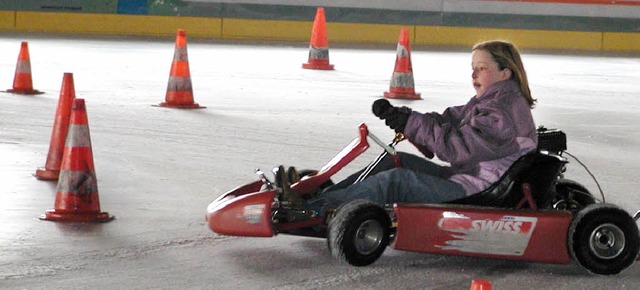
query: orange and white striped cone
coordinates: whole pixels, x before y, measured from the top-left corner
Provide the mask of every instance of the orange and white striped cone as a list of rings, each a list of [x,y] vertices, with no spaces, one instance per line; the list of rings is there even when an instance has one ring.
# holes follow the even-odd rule
[[[207,108],[194,102],[193,90],[190,76],[190,72],[188,60],[187,45],[186,33],[184,29],[179,29],[176,34],[174,58],[171,67],[167,90],[165,98],[165,101],[157,106],[173,108],[192,109]]]
[[[74,99],[68,134],[66,140],[57,188],[57,193],[54,208],[45,212],[41,219],[53,221],[74,222],[106,222],[111,220],[115,217],[105,212],[101,212],[98,192],[97,181],[94,167],[89,128],[84,99]]]
[[[43,92],[34,89],[33,85],[31,69],[30,56],[27,42],[22,42],[20,51],[18,57],[14,78],[13,84],[13,88],[6,91],[6,92],[18,94],[29,95],[42,94]]]
[[[492,289],[492,285],[490,281],[488,280],[472,280],[470,290],[490,290]]]
[[[411,54],[409,39],[409,33],[407,28],[402,28],[399,38],[397,48],[397,54],[394,71],[392,77],[389,91],[384,93],[384,98],[403,99],[421,99],[420,94],[415,92],[415,88],[410,54]]]
[[[41,180],[57,180],[58,178],[63,156],[64,147],[68,130],[73,102],[75,98],[75,93],[73,77],[73,73],[64,73],[63,80],[58,103],[56,111],[49,149],[45,166],[44,168],[38,168],[34,176]]]
[[[312,30],[308,62],[303,64],[302,67],[306,69],[327,70],[333,70],[335,66],[329,63],[329,46],[326,28],[326,24],[324,8],[320,7],[317,9]]]

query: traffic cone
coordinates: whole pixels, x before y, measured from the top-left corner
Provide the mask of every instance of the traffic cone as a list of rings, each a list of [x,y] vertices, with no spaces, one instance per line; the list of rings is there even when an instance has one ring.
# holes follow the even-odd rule
[[[56,111],[49,149],[45,166],[44,168],[39,168],[36,170],[35,177],[41,180],[57,180],[59,175],[65,142],[68,131],[71,112],[73,101],[75,98],[75,93],[73,77],[73,73],[64,73],[63,80],[58,103]]]
[[[397,47],[397,54],[394,71],[392,77],[389,91],[384,93],[384,98],[405,99],[421,99],[420,94],[415,92],[410,52],[409,33],[407,28],[402,28]]]
[[[66,140],[57,188],[57,193],[54,208],[45,212],[41,219],[53,221],[76,222],[106,222],[112,220],[114,217],[105,212],[101,212],[98,193],[97,181],[94,168],[89,128],[84,99],[75,99],[73,103],[68,134]]]
[[[490,290],[492,289],[492,285],[490,281],[488,280],[472,280],[470,290]]]
[[[302,64],[302,67],[306,69],[327,70],[334,70],[334,65],[329,64],[329,47],[327,35],[324,8],[320,7],[317,9],[313,26],[311,37],[309,55],[307,63]]]
[[[31,70],[30,57],[27,42],[22,42],[20,51],[17,62],[13,84],[13,88],[6,91],[6,92],[18,94],[29,95],[42,94],[43,92],[33,89]]]
[[[174,58],[172,63],[165,100],[166,101],[157,105],[163,107],[191,109],[206,108],[194,102],[188,59],[186,33],[184,29],[178,29],[176,34]]]

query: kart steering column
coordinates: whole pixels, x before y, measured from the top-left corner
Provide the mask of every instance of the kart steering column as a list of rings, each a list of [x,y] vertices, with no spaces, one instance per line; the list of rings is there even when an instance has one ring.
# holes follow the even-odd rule
[[[353,183],[357,183],[365,179],[388,154],[391,154],[394,163],[397,167],[401,167],[399,157],[395,149],[395,147],[397,144],[405,139],[403,133],[396,133],[393,140],[390,144],[386,145],[376,136],[370,132],[368,132],[368,136],[377,144],[384,148],[384,151],[366,167],[363,171]]]

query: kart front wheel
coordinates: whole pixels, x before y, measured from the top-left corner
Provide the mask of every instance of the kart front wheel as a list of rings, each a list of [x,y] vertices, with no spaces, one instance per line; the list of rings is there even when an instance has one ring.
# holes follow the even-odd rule
[[[578,264],[593,273],[603,275],[617,274],[634,263],[640,248],[640,237],[636,223],[628,213],[615,205],[601,203],[588,205],[576,214],[569,228],[568,247],[571,254]]]
[[[366,200],[356,200],[346,203],[337,209],[336,215],[329,221],[329,230],[327,239],[329,248],[333,256],[342,262],[346,262],[354,266],[365,266],[373,263],[380,257],[388,245],[390,238],[390,230],[391,222],[387,213],[383,208],[376,204]]]

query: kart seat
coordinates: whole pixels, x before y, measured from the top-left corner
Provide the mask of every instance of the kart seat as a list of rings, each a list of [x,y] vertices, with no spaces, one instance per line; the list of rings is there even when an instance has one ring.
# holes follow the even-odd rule
[[[525,197],[523,185],[527,184],[531,190],[536,207],[542,207],[548,200],[558,172],[563,169],[564,163],[566,163],[563,158],[555,154],[551,154],[547,151],[540,150],[535,152],[524,155],[514,162],[512,165],[499,180],[483,191],[467,197],[448,202],[450,204],[461,204],[496,207],[507,208],[517,208]]]

